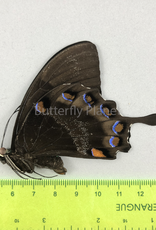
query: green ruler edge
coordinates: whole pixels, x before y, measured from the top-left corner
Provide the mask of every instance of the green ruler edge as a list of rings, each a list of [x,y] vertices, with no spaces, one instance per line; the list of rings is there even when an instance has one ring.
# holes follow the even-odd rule
[[[0,180],[0,230],[156,230],[156,180],[56,180]]]

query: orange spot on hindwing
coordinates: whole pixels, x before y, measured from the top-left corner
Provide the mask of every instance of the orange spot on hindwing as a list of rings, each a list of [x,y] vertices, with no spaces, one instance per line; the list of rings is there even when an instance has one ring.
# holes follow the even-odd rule
[[[96,157],[106,157],[101,150],[100,150],[93,148],[91,150],[93,156]]]

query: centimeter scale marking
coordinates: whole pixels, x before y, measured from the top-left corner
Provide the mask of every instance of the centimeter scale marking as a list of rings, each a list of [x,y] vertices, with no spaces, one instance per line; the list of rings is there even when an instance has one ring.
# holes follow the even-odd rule
[[[0,183],[1,187],[6,186],[15,186],[33,186],[34,189],[36,185],[37,186],[54,186],[55,190],[56,188],[56,186],[75,186],[76,190],[77,188],[77,186],[84,186],[88,187],[89,185],[92,186],[97,186],[97,190],[99,186],[118,186],[118,189],[120,189],[120,186],[128,186],[130,187],[136,185],[134,186],[139,186],[139,189],[141,189],[141,186],[156,186],[156,180],[95,180],[86,180],[80,179],[76,180],[48,180],[50,179],[44,180],[17,180],[8,179],[4,180],[0,180]]]
[[[49,180],[0,180],[0,230],[156,230],[156,180],[53,180],[47,179]]]

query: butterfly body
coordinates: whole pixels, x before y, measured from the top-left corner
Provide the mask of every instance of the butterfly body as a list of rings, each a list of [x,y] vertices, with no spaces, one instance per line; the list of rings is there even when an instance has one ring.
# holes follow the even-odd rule
[[[21,104],[14,129],[12,141],[11,152],[0,149],[0,159],[10,165],[17,174],[33,173],[35,166],[40,167],[46,167],[51,169],[60,174],[65,174],[66,170],[63,166],[63,162],[60,156],[66,156],[86,158],[115,159],[117,151],[128,152],[131,146],[129,142],[130,134],[130,127],[132,123],[140,122],[151,125],[156,125],[156,114],[141,118],[134,118],[122,117],[116,108],[116,104],[114,101],[104,100],[101,95],[99,63],[98,54],[95,45],[90,42],[81,42],[72,45],[62,50],[53,57],[48,62],[39,73],[30,86]]]

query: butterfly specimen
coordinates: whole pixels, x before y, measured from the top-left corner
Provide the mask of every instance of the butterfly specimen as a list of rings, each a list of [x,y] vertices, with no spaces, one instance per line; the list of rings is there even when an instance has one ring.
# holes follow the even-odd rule
[[[95,45],[87,41],[74,44],[63,49],[52,57],[41,70],[28,89],[20,106],[15,112],[18,111],[18,114],[14,128],[11,149],[7,149],[3,148],[3,140],[0,152],[0,159],[2,163],[6,163],[20,176],[24,175],[33,178],[27,173],[33,173],[35,166],[40,167],[44,167],[52,169],[59,174],[65,174],[66,170],[63,166],[63,162],[60,156],[65,156],[85,158],[115,159],[117,151],[127,152],[130,148],[129,137],[130,139],[130,128],[131,124],[138,122],[144,123],[150,125],[156,125],[156,114],[150,115],[145,117],[137,118],[122,117],[116,108],[116,102],[103,99],[101,95],[99,61],[97,50]]]

